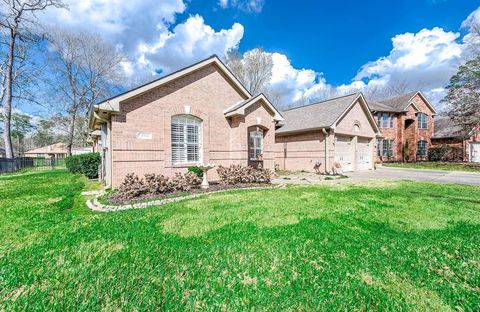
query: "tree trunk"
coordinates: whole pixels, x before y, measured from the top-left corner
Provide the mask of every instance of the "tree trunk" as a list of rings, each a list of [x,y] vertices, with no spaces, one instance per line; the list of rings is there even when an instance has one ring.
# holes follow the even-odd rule
[[[6,85],[5,104],[3,113],[4,119],[4,139],[6,154],[6,158],[13,158],[13,150],[11,136],[11,116],[13,92],[12,88],[13,84],[13,72],[14,54],[16,35],[15,30],[10,30],[10,36],[9,51],[7,69]]]
[[[73,110],[70,115],[70,122],[68,134],[67,149],[67,156],[71,156],[72,155],[72,151],[74,136],[75,130],[76,114],[76,110]]]

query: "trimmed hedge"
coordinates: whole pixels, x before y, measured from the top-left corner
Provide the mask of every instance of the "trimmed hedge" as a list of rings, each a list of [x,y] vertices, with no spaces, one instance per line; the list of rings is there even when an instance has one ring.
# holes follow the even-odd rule
[[[453,147],[445,144],[435,147],[431,147],[429,150],[429,160],[432,161],[458,162],[464,161],[463,160],[463,149],[460,147]]]
[[[100,165],[101,161],[101,157],[99,153],[88,153],[84,154],[70,156],[65,158],[65,164],[67,169],[72,173],[80,173],[84,175],[90,179],[98,178],[98,169]]]

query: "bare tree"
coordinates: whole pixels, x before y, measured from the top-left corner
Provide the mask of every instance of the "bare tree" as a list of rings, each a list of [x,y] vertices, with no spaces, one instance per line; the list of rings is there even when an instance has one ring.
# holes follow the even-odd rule
[[[60,29],[50,29],[48,38],[54,51],[50,60],[52,67],[54,79],[52,85],[52,91],[59,97],[58,101],[62,107],[63,111],[68,115],[68,124],[67,147],[69,156],[74,143],[75,133],[77,127],[76,122],[79,117],[84,117],[91,107],[100,99],[106,98],[116,91],[117,86],[124,78],[123,72],[120,65],[125,60],[122,56],[113,46],[102,40],[99,35],[86,32],[75,33],[71,31]]]
[[[469,130],[480,125],[480,55],[477,55],[477,57],[460,66],[458,72],[451,77],[449,84],[446,88],[447,90],[447,95],[442,101],[448,105],[448,115],[453,121]]]
[[[30,40],[33,34],[30,30],[35,23],[35,12],[42,11],[50,7],[65,7],[61,0],[2,0],[0,3],[0,27],[2,31],[8,39],[7,60],[5,67],[4,92],[4,107],[3,111],[4,123],[4,140],[7,158],[13,158],[13,150],[11,136],[11,120],[14,78],[14,67],[16,62],[18,49],[16,47],[18,40],[22,41],[26,41]]]
[[[259,48],[255,48],[246,52],[242,55],[235,51],[228,54],[226,61],[228,67],[249,91],[254,96],[267,91],[272,74],[273,64],[272,56]]]

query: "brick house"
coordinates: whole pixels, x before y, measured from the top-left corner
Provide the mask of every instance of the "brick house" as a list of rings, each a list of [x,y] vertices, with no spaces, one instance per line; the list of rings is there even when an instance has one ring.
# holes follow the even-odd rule
[[[433,147],[437,146],[446,145],[457,148],[461,150],[461,160],[468,162],[480,162],[480,127],[476,127],[472,129],[467,129],[455,123],[449,118],[443,118],[435,120],[435,125],[434,134],[431,140]]]
[[[166,175],[171,175],[176,172],[185,172],[188,167],[200,163],[212,163],[218,165],[242,164],[274,169],[274,141],[276,122],[283,120],[282,116],[264,95],[252,96],[215,55],[207,59],[95,105],[90,115],[90,127],[93,132],[93,143],[102,155],[101,177],[107,186],[118,187],[124,179],[125,175],[132,172],[141,175],[148,173],[160,173]],[[216,180],[216,171],[211,169],[208,173],[210,179]]]
[[[377,160],[386,161],[419,161],[428,160],[428,150],[432,143],[431,141],[434,131],[434,116],[437,114],[434,108],[420,91],[416,91],[389,99],[378,101],[369,100],[368,104],[380,130],[380,135],[377,141]]]
[[[356,93],[304,106],[282,111],[285,120],[278,123],[275,138],[275,160],[279,169],[296,171],[300,170],[327,173],[332,173],[335,167],[340,165],[343,171],[369,170],[373,169],[374,163],[373,158],[374,154],[375,138],[379,134],[379,130],[362,93]]]

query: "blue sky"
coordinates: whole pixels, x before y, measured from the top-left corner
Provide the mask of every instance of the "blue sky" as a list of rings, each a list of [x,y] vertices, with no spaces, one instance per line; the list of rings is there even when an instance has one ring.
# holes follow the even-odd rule
[[[261,46],[268,51],[276,51],[288,55],[295,67],[310,68],[323,72],[329,81],[334,84],[348,83],[363,64],[388,54],[392,47],[391,38],[398,34],[409,32],[417,32],[424,28],[440,27],[448,31],[460,31],[460,25],[465,18],[480,5],[480,1],[464,0],[412,0],[391,1],[387,0],[373,1],[291,1],[285,0],[265,1],[262,11],[258,13],[240,11],[235,7],[222,10],[215,6],[216,1],[197,1],[193,0],[181,18],[186,18],[190,14],[200,13],[214,29],[229,28],[233,22],[239,22],[245,27],[245,33],[239,46],[242,51]]]
[[[449,78],[469,57],[471,44],[480,38],[469,31],[473,23],[480,23],[480,1],[465,0],[347,1],[225,0],[142,0],[134,1],[112,0],[67,0],[71,6],[69,11],[52,9],[39,17],[46,23],[58,27],[97,32],[106,40],[112,43],[126,55],[127,59],[123,65],[126,74],[132,81],[154,79],[156,72],[167,73],[214,54],[223,57],[228,51],[239,48],[241,53],[260,46],[273,57],[274,65],[271,82],[271,93],[280,106],[308,102],[322,96],[342,94],[361,91],[366,93],[401,84],[424,91],[431,101],[438,106]]]

